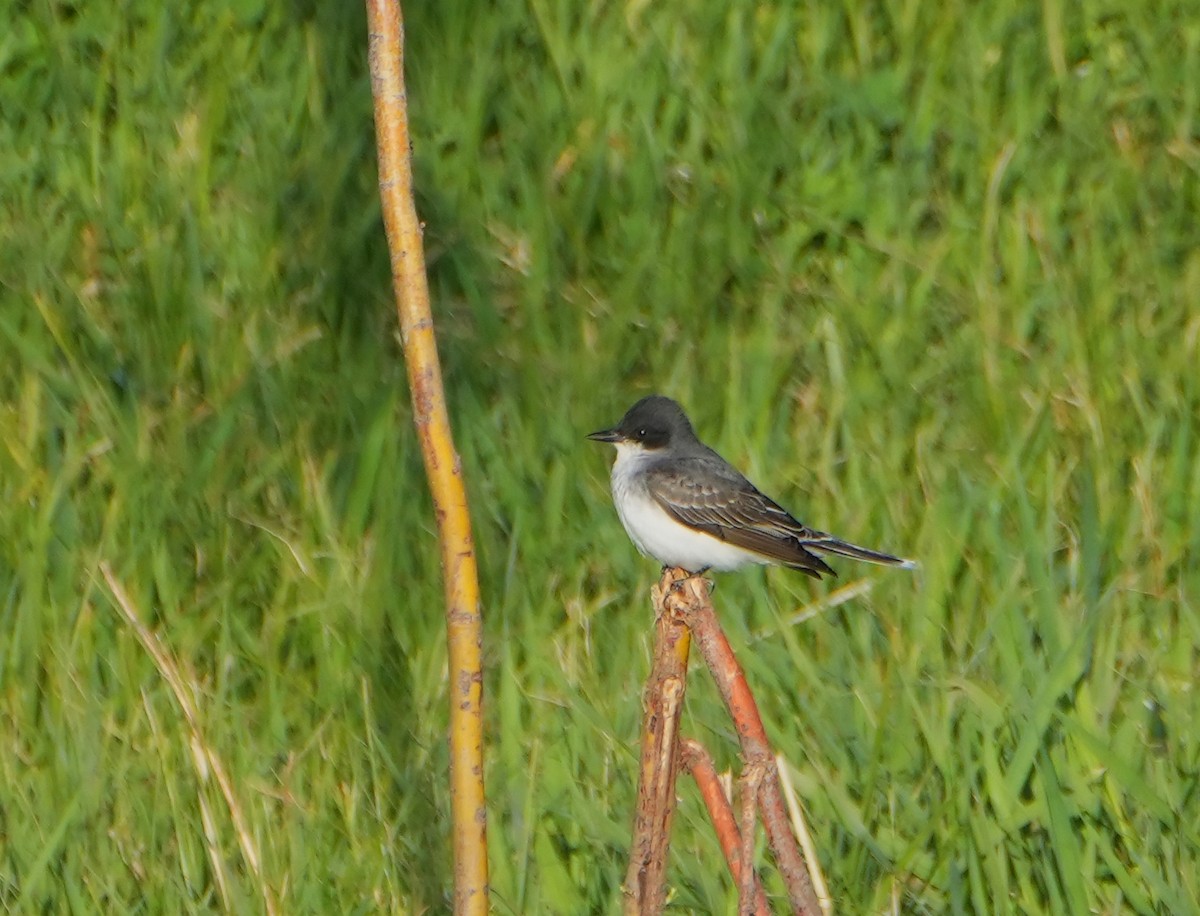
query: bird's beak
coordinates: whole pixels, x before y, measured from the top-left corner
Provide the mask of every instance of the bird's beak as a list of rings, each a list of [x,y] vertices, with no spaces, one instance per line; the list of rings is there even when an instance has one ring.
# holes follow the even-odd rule
[[[588,434],[586,438],[596,441],[608,443],[617,443],[623,441],[623,436],[615,429],[607,429],[598,431]]]

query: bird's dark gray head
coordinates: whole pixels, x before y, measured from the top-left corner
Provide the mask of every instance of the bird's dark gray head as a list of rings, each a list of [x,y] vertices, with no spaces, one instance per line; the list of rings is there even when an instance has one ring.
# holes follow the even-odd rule
[[[677,445],[694,443],[696,439],[692,425],[681,407],[672,399],[658,395],[651,395],[641,399],[630,408],[617,426],[589,434],[588,439],[616,444],[635,444],[646,450],[662,449],[673,443]]]

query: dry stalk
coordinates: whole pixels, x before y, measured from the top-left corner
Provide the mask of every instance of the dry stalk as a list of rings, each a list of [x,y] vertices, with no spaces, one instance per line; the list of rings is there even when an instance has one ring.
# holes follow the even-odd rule
[[[481,618],[477,568],[461,465],[451,435],[436,344],[423,251],[422,228],[415,209],[403,58],[403,25],[399,0],[367,0],[370,69],[374,102],[381,205],[391,259],[391,271],[417,432],[435,508],[444,581],[450,691],[450,777],[455,884],[454,913],[484,916],[489,903],[483,759]]]

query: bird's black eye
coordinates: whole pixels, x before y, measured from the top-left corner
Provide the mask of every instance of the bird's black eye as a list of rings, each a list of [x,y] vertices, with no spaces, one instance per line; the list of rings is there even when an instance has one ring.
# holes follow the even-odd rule
[[[636,435],[639,440],[646,439],[648,431],[646,427],[642,427],[637,430]]]

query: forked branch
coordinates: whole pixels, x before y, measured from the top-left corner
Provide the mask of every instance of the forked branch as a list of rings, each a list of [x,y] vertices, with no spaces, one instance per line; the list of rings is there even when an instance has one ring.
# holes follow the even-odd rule
[[[693,773],[709,810],[738,888],[741,914],[767,914],[770,906],[754,873],[752,860],[755,801],[761,812],[770,847],[786,887],[792,911],[801,916],[823,916],[805,860],[790,829],[776,761],[770,750],[761,717],[744,675],[719,624],[710,599],[710,583],[701,576],[688,574],[685,570],[667,568],[653,593],[656,616],[656,639],[651,674],[646,687],[637,809],[633,842],[625,886],[625,912],[627,916],[660,914],[665,900],[665,874],[671,822],[674,810],[677,769],[680,762]],[[694,635],[738,731],[745,767],[743,784],[748,792],[741,830],[737,827],[731,807],[718,786],[707,754],[696,741],[679,742],[679,722],[685,689],[689,646]]]
[[[694,575],[666,595],[666,609],[687,624],[717,684],[718,689],[734,721],[741,745],[745,765],[760,776],[758,800],[769,844],[784,882],[793,911],[804,916],[821,916],[821,910],[806,863],[791,831],[775,758],[771,752],[762,720],[744,674],[720,625],[710,599],[707,582]]]

